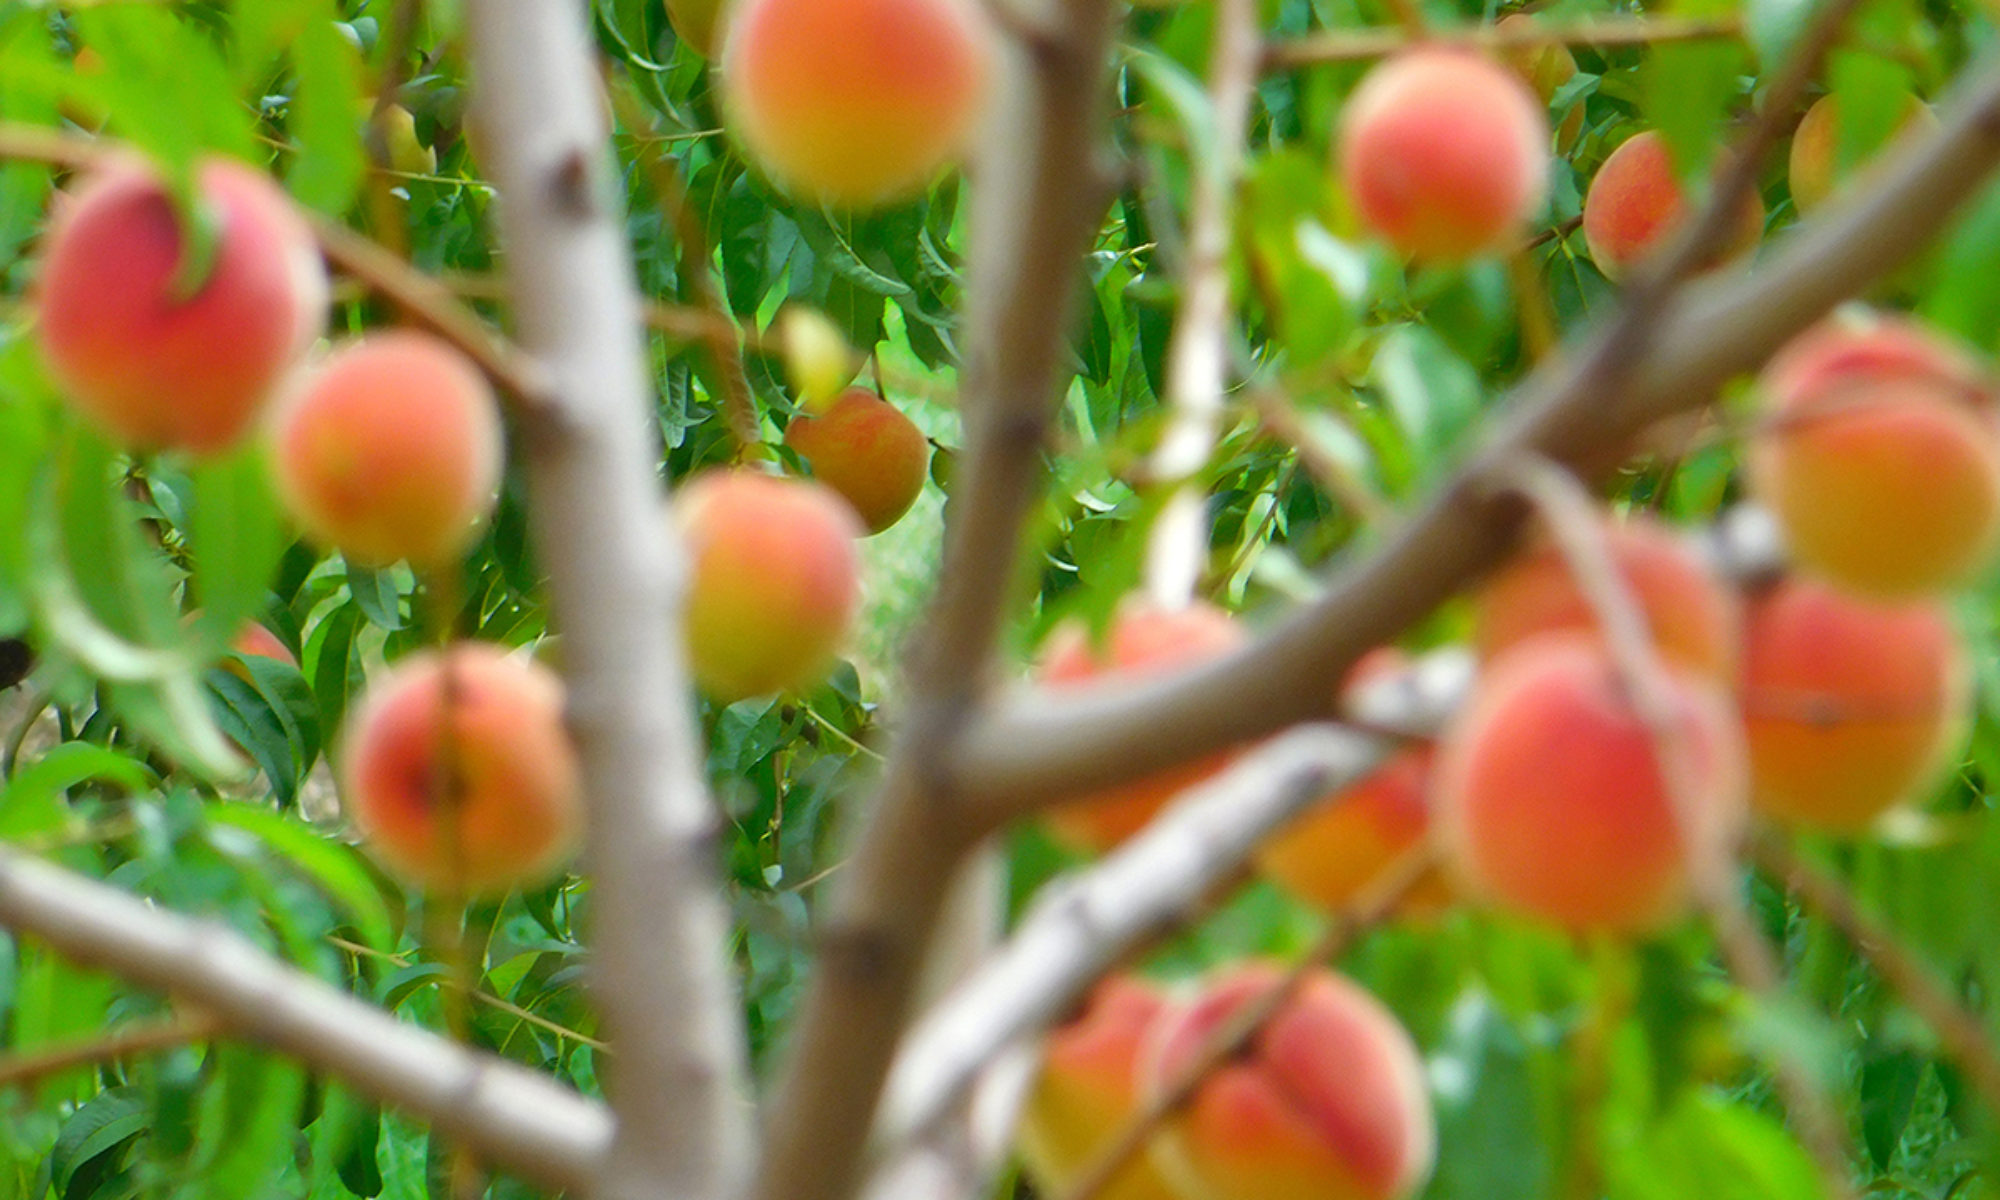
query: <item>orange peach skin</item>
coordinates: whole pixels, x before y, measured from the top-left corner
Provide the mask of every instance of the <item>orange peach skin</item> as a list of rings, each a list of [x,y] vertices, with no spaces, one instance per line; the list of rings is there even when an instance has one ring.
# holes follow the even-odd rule
[[[483,376],[464,354],[426,333],[393,331],[374,334],[332,353],[280,407],[273,428],[275,482],[287,509],[309,534],[357,563],[384,565],[405,559],[418,566],[439,566],[467,550],[496,499],[503,457],[503,436],[496,400]]]
[[[1551,634],[1522,643],[1490,664],[1465,709],[1456,717],[1441,744],[1434,800],[1441,845],[1469,895],[1575,931],[1651,932],[1682,914],[1700,884],[1724,869],[1743,817],[1746,764],[1741,723],[1721,686],[1671,665],[1664,669],[1688,783],[1684,814],[1677,814],[1651,729],[1641,720],[1600,642],[1584,634]]]
[[[730,125],[757,162],[779,183],[825,203],[854,207],[875,205],[917,192],[961,152],[982,116],[995,72],[992,32],[973,0],[737,0],[729,16],[722,60],[723,106]]]
[[[1789,184],[1795,205],[1801,214],[1811,213],[1832,194],[1837,184],[1840,134],[1838,97],[1831,94],[1822,97],[1809,108],[1794,134],[1788,157]],[[1939,122],[1932,110],[1918,98],[1906,93],[1904,97],[1904,113],[1892,137],[1918,130],[1934,129]]]
[[[1057,690],[1092,681],[1140,678],[1190,666],[1225,653],[1243,643],[1243,632],[1225,612],[1203,603],[1176,610],[1163,610],[1137,602],[1122,609],[1114,619],[1104,646],[1092,646],[1087,631],[1077,625],[1065,626],[1052,637],[1036,675],[1043,686]],[[1226,767],[1235,755],[1227,751],[1151,776],[1096,792],[1050,811],[1044,819],[1058,837],[1081,848],[1100,852],[1112,848],[1145,826],[1174,795]]]
[[[1971,676],[1966,654],[1944,608],[1933,602],[1881,605],[1851,598],[1815,581],[1788,580],[1756,600],[1751,607],[1741,694],[1749,745],[1752,807],[1777,820],[1845,833],[1861,832],[1889,809],[1919,799],[1970,725]]]
[[[870,534],[879,533],[896,523],[916,501],[927,477],[930,447],[921,430],[901,411],[864,387],[846,389],[822,413],[800,413],[785,430],[785,441],[810,465],[814,477],[844,497],[855,509]]]
[[[1750,491],[1777,515],[1792,554],[1805,567],[1857,593],[1883,599],[1913,598],[1961,584],[1988,562],[2000,540],[2000,424],[1991,403],[1932,380],[1860,377],[1812,390],[1769,407],[1774,421],[1748,449]]]
[[[1339,169],[1364,223],[1400,250],[1425,259],[1454,260],[1506,248],[1543,202],[1550,163],[1550,134],[1545,107],[1514,73],[1482,57],[1462,51],[1432,48],[1407,52],[1376,67],[1358,86],[1341,113]]]
[[[414,654],[371,685],[347,725],[340,775],[345,803],[368,847],[389,870],[422,887],[473,896],[492,895],[547,880],[574,853],[584,820],[576,755],[562,723],[563,687],[549,670],[483,643],[463,643],[446,652]]]
[[[180,299],[174,294],[188,248],[173,201],[152,168],[128,159],[91,173],[75,193],[57,203],[35,287],[39,318],[35,331],[50,373],[63,393],[93,422],[127,445],[214,454],[233,448],[247,435],[284,378],[318,334],[325,320],[329,293],[325,270],[311,231],[276,184],[246,165],[214,158],[198,167],[196,188],[202,213],[215,227],[214,259],[195,293]]]
[[[822,484],[746,471],[712,471],[695,476],[679,490],[674,509],[687,546],[692,573],[684,611],[690,666],[694,679],[716,699],[726,702],[808,686],[824,677],[849,630],[859,606],[859,520],[845,501]]]
[[[1608,279],[1621,280],[1633,266],[1659,249],[1677,233],[1687,213],[1687,195],[1676,177],[1666,143],[1656,131],[1644,131],[1625,141],[1607,158],[1589,185],[1583,209],[1583,231],[1593,262]],[[1761,197],[1751,196],[1744,203],[1736,239],[1722,257],[1730,257],[1750,250],[1761,237],[1764,213]]]
[[[1665,525],[1642,515],[1620,520],[1606,519],[1603,528],[1606,549],[1633,599],[1642,610],[1658,648],[1665,655],[1723,682],[1735,677],[1741,636],[1741,609],[1734,592],[1724,587],[1688,544]],[[1487,582],[1476,595],[1473,638],[1480,655],[1487,660],[1530,637],[1556,631],[1598,632],[1598,616],[1583,594],[1559,548],[1545,540],[1529,548]]]
[[[1426,1181],[1434,1162],[1436,1133],[1419,1056],[1406,1031],[1378,1001],[1350,981],[1324,970],[1312,972],[1242,1053],[1205,1079],[1186,1107],[1165,1123],[1152,1154],[1186,1200],[1393,1200],[1411,1195]],[[1161,1019],[1142,1075],[1150,1096],[1188,1069],[1205,1042],[1246,1006],[1278,985],[1282,972],[1266,964],[1247,964],[1218,975],[1191,1003]]]
[[[1152,985],[1137,977],[1122,975],[1107,978],[1094,990],[1082,1014],[1050,1033],[1045,1045],[1040,1073],[1025,1103],[1018,1132],[1022,1159],[1040,1194],[1054,1197],[1068,1193],[1138,1110],[1137,1077],[1139,1054],[1152,1024],[1167,1007],[1167,999]],[[1106,1200],[1180,1200],[1145,1155],[1132,1159],[1099,1194]]]
[[[1399,750],[1365,779],[1317,806],[1259,849],[1256,862],[1260,870],[1302,900],[1332,912],[1347,912],[1381,873],[1422,843],[1430,827],[1427,793],[1432,767],[1432,750],[1427,746]],[[1451,904],[1451,887],[1435,873],[1410,891],[1398,909],[1409,916],[1436,913]]]

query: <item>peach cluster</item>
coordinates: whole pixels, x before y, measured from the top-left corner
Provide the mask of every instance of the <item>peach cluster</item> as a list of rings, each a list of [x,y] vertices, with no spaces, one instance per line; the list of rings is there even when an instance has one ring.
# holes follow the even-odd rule
[[[1186,1102],[1174,1110],[1147,1150],[1114,1178],[1106,1194],[1122,1200],[1308,1200],[1397,1200],[1414,1194],[1427,1181],[1435,1155],[1435,1127],[1418,1050],[1391,1012],[1358,985],[1326,970],[1309,970],[1238,1052],[1200,1078]],[[1285,980],[1281,969],[1253,961],[1219,970],[1183,999],[1137,977],[1116,976],[1101,984],[1079,1017],[1052,1033],[1021,1123],[1023,1161],[1039,1187],[1050,1195],[1075,1185],[1135,1114],[1191,1073],[1208,1044],[1251,1006],[1273,997]]]

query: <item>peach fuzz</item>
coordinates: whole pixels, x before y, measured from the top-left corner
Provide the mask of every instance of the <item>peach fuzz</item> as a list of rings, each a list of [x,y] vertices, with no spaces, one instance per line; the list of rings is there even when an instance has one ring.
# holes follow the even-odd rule
[[[278,408],[272,432],[275,483],[282,502],[308,534],[361,564],[384,565],[405,559],[418,566],[440,566],[466,551],[496,499],[503,459],[503,436],[496,400],[482,373],[462,353],[430,335],[411,331],[375,333],[338,349],[317,366]]]
[[[1795,206],[1802,215],[1813,211],[1834,192],[1839,178],[1840,125],[1838,97],[1829,93],[1816,101],[1807,111],[1793,135],[1788,158],[1789,184]],[[1935,129],[1939,123],[1931,109],[1914,95],[1904,93],[1903,113],[1890,139],[1913,131]]]
[[[1342,109],[1338,139],[1340,173],[1364,223],[1399,250],[1425,259],[1454,260],[1506,248],[1545,199],[1550,159],[1550,132],[1545,108],[1520,78],[1494,62],[1465,51],[1434,47],[1412,50],[1382,63],[1365,77]]]
[[[1051,1032],[1044,1045],[1040,1072],[1023,1108],[1018,1134],[1022,1159],[1040,1194],[1052,1196],[1068,1193],[1138,1111],[1137,1071],[1142,1045],[1153,1023],[1168,1006],[1167,998],[1153,985],[1135,976],[1117,975],[1103,980],[1093,991],[1080,1014]],[[1180,1200],[1145,1155],[1132,1159],[1099,1194],[1106,1200]]]
[[[563,723],[563,688],[550,670],[488,644],[464,642],[445,651],[415,654],[372,683],[347,723],[339,773],[345,804],[369,849],[390,870],[421,887],[473,896],[493,895],[548,879],[572,853],[580,838],[584,819],[578,763]]]
[[[1556,95],[1578,72],[1575,58],[1567,46],[1554,39],[1532,44],[1513,45],[1501,51],[1502,60],[1528,83],[1546,106],[1552,103]],[[1579,102],[1570,110],[1555,134],[1555,144],[1558,152],[1566,152],[1573,147],[1582,130],[1585,109]],[[1495,25],[1496,31],[1511,35],[1529,35],[1537,25],[1535,19],[1524,12],[1515,12],[1501,19]]]
[[[870,534],[883,532],[901,518],[914,504],[927,478],[930,450],[927,438],[905,414],[866,388],[850,388],[840,393],[823,412],[798,414],[785,431],[785,442],[809,464],[814,477],[841,495],[853,506]]]
[[[725,702],[809,686],[825,676],[859,608],[859,520],[845,501],[822,484],[743,470],[699,473],[678,489],[673,511],[686,542],[691,567],[684,619],[692,677],[716,699]]]
[[[721,66],[724,112],[731,127],[758,163],[779,183],[822,202],[853,207],[874,205],[916,193],[964,149],[983,115],[996,71],[994,35],[975,0],[737,0],[730,13]]]
[[[1669,664],[1661,672],[1677,735],[1666,752],[1684,755],[1686,794],[1674,796],[1665,777],[1665,755],[1631,701],[1628,688],[1597,638],[1576,634],[1550,634],[1521,643],[1492,662],[1442,739],[1433,796],[1441,846],[1467,894],[1575,931],[1650,932],[1675,919],[1728,862],[1744,814],[1745,754],[1742,726],[1722,685]]]
[[[1734,677],[1741,635],[1740,605],[1734,592],[1722,584],[1689,544],[1666,525],[1643,515],[1620,520],[1606,517],[1602,527],[1605,548],[1635,603],[1641,608],[1660,653],[1721,681]],[[1599,618],[1577,583],[1559,547],[1542,538],[1494,575],[1475,595],[1473,642],[1486,660],[1531,637],[1557,631],[1598,632]]]
[[[1170,611],[1140,601],[1123,606],[1114,618],[1103,645],[1094,645],[1081,624],[1068,624],[1051,636],[1035,676],[1040,684],[1054,691],[1096,681],[1129,680],[1165,673],[1223,655],[1244,643],[1244,632],[1226,612],[1201,602]],[[1223,752],[1163,772],[1101,790],[1048,811],[1043,819],[1059,838],[1080,848],[1099,852],[1110,849],[1144,827],[1173,796],[1226,767],[1235,755]]]
[[[1791,552],[1800,565],[1857,593],[1882,599],[1913,598],[1961,584],[1985,565],[2000,542],[2000,428],[1990,401],[1968,399],[1962,390],[1922,378],[1886,379],[1862,377],[1806,392],[1770,409],[1777,419],[1752,442],[1748,455],[1750,492],[1777,515]]]
[[[1675,171],[1666,142],[1658,132],[1647,130],[1627,139],[1605,161],[1591,181],[1585,197],[1582,228],[1593,262],[1606,277],[1616,281],[1674,237],[1688,213],[1688,199]],[[1753,248],[1761,237],[1764,213],[1761,197],[1752,196],[1745,199],[1736,237],[1721,257],[1731,257]]]
[[[246,165],[216,158],[202,162],[195,174],[196,205],[214,233],[213,261],[191,295],[176,295],[190,248],[175,202],[153,168],[127,158],[88,173],[73,195],[58,198],[34,289],[40,319],[34,329],[50,374],[63,393],[91,421],[130,447],[214,454],[233,448],[247,435],[286,375],[322,329],[329,304],[327,276],[311,230],[276,183]]]
[[[1891,808],[1919,799],[1969,727],[1972,692],[1968,657],[1944,608],[1933,602],[1880,605],[1852,598],[1820,583],[1796,579],[1783,582],[1751,604],[1741,695],[1748,741],[1753,808],[1778,820],[1845,833],[1860,832]]]
[[[1423,1185],[1434,1163],[1436,1135],[1421,1059],[1406,1031],[1389,1011],[1359,986],[1326,970],[1310,972],[1244,1049],[1203,1080],[1187,1104],[1164,1123],[1151,1153],[1186,1200],[1391,1200],[1411,1195]],[[1144,1091],[1153,1096],[1191,1067],[1207,1042],[1248,1006],[1280,985],[1284,974],[1274,966],[1251,962],[1216,975],[1190,1003],[1160,1019],[1142,1069]]]

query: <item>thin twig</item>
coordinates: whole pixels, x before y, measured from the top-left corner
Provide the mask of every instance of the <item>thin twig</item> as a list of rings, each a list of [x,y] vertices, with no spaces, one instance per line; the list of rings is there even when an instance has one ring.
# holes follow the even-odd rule
[[[213,1039],[222,1031],[221,1023],[211,1016],[192,1014],[150,1023],[134,1024],[100,1038],[0,1058],[0,1089],[28,1086],[57,1073],[78,1067],[99,1064]]]
[[[1656,45],[1672,42],[1734,38],[1743,35],[1739,18],[1604,17],[1573,25],[1544,25],[1507,29],[1484,25],[1428,30],[1417,36],[1406,29],[1341,30],[1273,43],[1265,48],[1264,70],[1272,71],[1323,63],[1362,61],[1391,55],[1421,36],[1427,41],[1463,45],[1490,51],[1551,45],[1600,48]]]

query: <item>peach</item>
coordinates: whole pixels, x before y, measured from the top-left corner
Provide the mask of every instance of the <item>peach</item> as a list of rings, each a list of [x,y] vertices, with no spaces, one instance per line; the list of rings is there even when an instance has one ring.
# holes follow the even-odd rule
[[[1840,127],[1838,98],[1828,93],[1809,108],[1794,133],[1788,160],[1789,183],[1795,206],[1801,214],[1809,213],[1834,192],[1839,174]],[[1903,113],[1891,137],[1917,130],[1935,129],[1939,121],[1929,107],[1912,94],[1903,95]],[[1867,147],[1871,152],[1881,147]]]
[[[486,896],[540,883],[554,874],[574,851],[584,821],[578,761],[563,724],[563,688],[550,670],[488,644],[466,643],[410,656],[370,685],[346,726],[339,776],[345,803],[366,845],[389,869],[421,887],[469,896]]]
[[[1655,131],[1644,131],[1626,140],[1606,159],[1591,182],[1585,198],[1582,227],[1593,262],[1608,279],[1621,280],[1633,266],[1673,239],[1687,215],[1687,195],[1675,173],[1666,141]],[[1735,239],[1721,257],[1731,257],[1751,250],[1761,238],[1764,214],[1761,197],[1752,195],[1744,201]]]
[[[1187,1200],[1391,1200],[1414,1194],[1426,1180],[1434,1163],[1436,1134],[1420,1057],[1406,1030],[1380,1002],[1349,980],[1326,970],[1310,972],[1243,1051],[1204,1079],[1187,1104],[1164,1123],[1152,1155]],[[1280,985],[1283,973],[1272,965],[1251,962],[1220,973],[1189,1003],[1159,1020],[1142,1067],[1143,1088],[1151,1096],[1191,1068],[1206,1043],[1250,1005]]]
[[[1304,901],[1334,912],[1349,910],[1381,873],[1423,841],[1430,828],[1428,792],[1433,756],[1433,746],[1419,743],[1396,751],[1373,772],[1346,789],[1334,793],[1259,848],[1256,860],[1260,870]],[[1407,655],[1385,646],[1365,655],[1350,672],[1347,695],[1377,678],[1409,669]],[[1452,898],[1448,884],[1435,872],[1405,897],[1400,910],[1408,914],[1432,914],[1448,906]]]
[[[1739,605],[1734,592],[1721,584],[1691,546],[1661,522],[1642,515],[1618,521],[1607,517],[1603,526],[1604,545],[1629,594],[1646,618],[1657,648],[1665,655],[1722,681],[1735,675],[1741,634]],[[1482,657],[1488,660],[1529,637],[1561,630],[1598,631],[1598,615],[1576,583],[1561,550],[1546,538],[1535,543],[1494,576],[1476,594],[1473,641]]]
[[[154,169],[129,158],[90,172],[74,194],[56,205],[35,284],[40,318],[35,330],[49,373],[63,393],[90,420],[129,446],[214,454],[233,448],[246,436],[285,376],[317,336],[326,318],[329,284],[312,232],[277,184],[243,163],[206,159],[195,172],[197,207],[213,232],[212,261],[199,273],[174,200]]]
[[[1052,635],[1037,671],[1038,682],[1053,690],[1093,681],[1141,678],[1189,666],[1231,651],[1243,642],[1243,632],[1226,612],[1203,603],[1171,610],[1134,602],[1117,612],[1103,646],[1095,646],[1081,624],[1068,624]],[[1102,852],[1118,844],[1146,825],[1175,794],[1198,783],[1227,766],[1234,754],[1223,752],[1160,773],[1098,791],[1049,811],[1045,819],[1056,836],[1081,848]]]
[[[445,564],[466,551],[496,499],[503,458],[503,437],[496,399],[482,374],[462,353],[430,335],[411,331],[376,333],[334,351],[279,407],[272,430],[275,480],[281,501],[307,533],[358,563],[381,566],[403,559],[423,568]]]
[[[1742,726],[1722,686],[1674,664],[1661,671],[1671,715],[1679,788],[1669,786],[1668,761],[1599,640],[1588,635],[1556,633],[1524,641],[1493,661],[1442,739],[1433,797],[1442,848],[1468,894],[1570,929],[1634,933],[1652,932],[1680,915],[1700,887],[1725,868],[1743,817],[1745,764]]]
[[[1550,132],[1545,108],[1523,82],[1507,69],[1470,52],[1429,46],[1405,52],[1380,64],[1363,79],[1342,110],[1339,138],[1339,169],[1363,223],[1403,252],[1427,259],[1452,260],[1505,249],[1544,202],[1550,161]]]
[[[1778,517],[1793,557],[1804,567],[1856,593],[1883,599],[1912,598],[1960,584],[1984,566],[2000,543],[2000,418],[1991,389],[1952,348],[1904,323],[1813,331],[1773,361],[1760,387],[1769,421],[1747,450],[1749,491]]]
[[[927,479],[930,447],[923,433],[899,410],[866,388],[848,388],[823,413],[802,412],[785,430],[785,441],[808,463],[814,476],[852,504],[870,534],[883,532],[901,518],[917,500]]]
[[[1884,605],[1850,597],[1817,582],[1794,579],[1779,584],[1751,605],[1741,694],[1748,740],[1752,807],[1776,819],[1841,832],[1859,832],[1891,808],[1919,799],[1970,726],[1971,677],[1967,654],[1945,609],[1932,601]]]
[[[295,668],[299,666],[296,656],[274,633],[262,624],[247,621],[230,643],[230,649],[241,656],[269,658]],[[239,662],[230,661],[226,668],[247,679],[248,673]]]
[[[1552,103],[1558,92],[1576,76],[1578,70],[1573,54],[1561,42],[1550,40],[1538,43],[1512,46],[1502,52],[1502,60],[1532,88],[1546,106]],[[1584,107],[1579,102],[1569,112],[1555,134],[1556,151],[1565,153],[1573,147],[1582,130]],[[1501,19],[1494,28],[1511,35],[1531,33],[1536,24],[1535,19],[1524,12],[1515,12]]]
[[[703,58],[712,57],[719,38],[725,14],[726,0],[665,0],[666,14],[678,38]]]
[[[684,617],[691,673],[698,684],[723,703],[808,686],[825,676],[859,609],[859,521],[847,503],[823,484],[742,470],[702,472],[681,487],[674,506],[691,565]]]
[[[1044,1047],[1040,1072],[1024,1106],[1018,1132],[1022,1161],[1042,1196],[1067,1195],[1139,1110],[1137,1074],[1139,1056],[1147,1033],[1169,1003],[1162,992],[1141,978],[1120,974],[1105,979],[1093,991],[1081,1013],[1049,1034]],[[1106,1200],[1181,1200],[1143,1154],[1130,1161],[1099,1194]]]
[[[821,202],[858,208],[894,200],[920,190],[964,149],[983,115],[996,71],[994,36],[975,0],[738,0],[731,11],[722,58],[723,108],[729,123],[751,154],[779,183]]]

